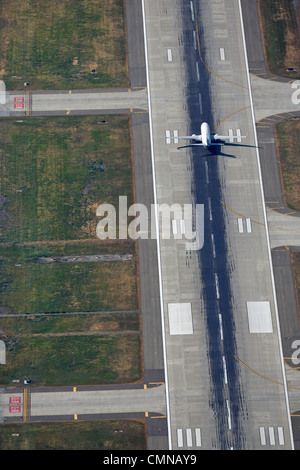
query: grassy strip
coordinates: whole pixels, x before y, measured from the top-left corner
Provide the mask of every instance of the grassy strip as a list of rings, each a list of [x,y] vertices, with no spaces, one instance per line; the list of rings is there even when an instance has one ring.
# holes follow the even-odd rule
[[[41,385],[46,386],[101,384],[130,383],[139,380],[141,376],[141,370],[139,362],[140,352],[140,334],[124,334],[105,336],[101,335],[39,336],[20,334],[5,338],[8,347],[6,367],[1,368],[0,377],[1,386],[11,385],[13,380],[18,380],[22,382],[24,378],[30,377],[33,386]]]
[[[96,237],[96,207],[103,202],[110,203],[117,207],[119,195],[128,196],[128,205],[132,203],[131,155],[128,116],[70,116],[69,117],[31,118],[20,124],[13,119],[1,119],[0,138],[2,143],[0,151],[0,227],[1,231],[0,242],[5,243],[0,248],[0,306],[3,312],[21,313],[65,312],[111,310],[137,310],[136,259],[123,263],[82,263],[41,265],[35,261],[39,256],[113,253],[134,253],[134,246],[127,243],[100,242]],[[76,240],[80,243],[66,243],[67,240]],[[108,122],[104,125],[98,124],[104,119]],[[54,243],[47,246],[49,240]],[[18,244],[25,246],[12,246]]]
[[[76,256],[78,255],[117,254],[134,254],[134,243],[130,240],[100,240],[97,238],[94,239],[74,240],[60,240],[11,243],[0,243],[0,262],[2,263],[4,258],[9,258],[12,263],[22,263],[35,261],[40,257],[63,256],[72,255]]]
[[[146,450],[145,423],[141,421],[131,420],[114,420],[112,421],[92,421],[86,422],[82,421],[74,423],[27,423],[26,426],[19,424],[8,424],[0,426],[0,450],[110,450]]]
[[[132,204],[131,187],[132,183],[129,128],[129,118],[125,116],[70,116],[64,117],[31,118],[20,124],[13,119],[0,119],[0,170],[1,174],[0,187],[0,242],[20,242],[40,240],[59,240],[95,238],[97,222],[96,211],[97,206],[102,203],[110,203],[117,207],[119,195],[128,196],[128,205]],[[104,119],[108,120],[106,125],[96,124]]]
[[[297,302],[298,309],[298,313],[299,323],[300,321],[300,254],[299,252],[295,252],[291,254],[292,265],[295,283],[295,290]]]
[[[91,0],[87,1],[71,0],[44,0],[40,1],[32,0],[2,0],[1,4],[0,21],[0,40],[1,44],[0,67],[0,76],[5,82],[8,89],[24,89],[24,82],[29,82],[32,89],[60,89],[129,86],[127,65],[125,11],[124,0]],[[93,69],[97,73],[90,73]]]
[[[261,16],[261,22],[262,26],[267,67],[272,73],[283,76],[291,76],[287,70],[289,68],[294,68],[299,73],[293,73],[292,78],[300,78],[299,39],[299,35],[298,31],[297,18],[293,1],[289,0],[259,0],[259,9]]]
[[[133,243],[114,241],[101,241],[96,238],[96,208],[101,202],[112,203],[117,207],[119,195],[128,196],[128,205],[132,203],[131,153],[128,116],[106,116],[29,118],[20,125],[13,119],[1,119],[0,134],[1,143],[0,158],[1,179],[0,184],[0,310],[7,313],[79,312],[121,310],[136,310],[138,306],[135,247]],[[31,376],[34,385],[60,385],[134,382],[141,377],[140,363],[141,339],[139,334],[126,334],[127,329],[137,332],[137,318],[134,325],[127,317],[101,317],[101,323],[84,316],[53,317],[17,320],[0,318],[1,337],[5,342],[7,350],[7,363],[1,370],[0,383],[7,386],[13,380]],[[103,253],[133,254],[133,259],[122,263],[102,262],[39,264],[36,259],[41,256],[97,254]],[[116,334],[104,335],[104,331],[112,331]],[[98,122],[107,121],[105,125]]]
[[[91,333],[98,333],[102,331],[114,331],[118,332],[124,330],[139,331],[139,315],[134,313],[126,313],[108,314],[90,315],[74,315],[70,316],[64,315],[38,316],[32,316],[16,318],[12,317],[5,317],[1,318],[1,334],[11,338],[21,335],[28,337],[34,335],[48,333],[57,333],[61,334],[70,332]]]
[[[0,248],[0,305],[2,313],[31,313],[64,312],[115,310],[134,310],[138,308],[137,299],[136,260],[133,243],[114,243],[99,240],[94,243],[90,242],[55,245],[4,246]],[[51,256],[89,254],[101,254],[104,253],[132,254],[134,259],[116,263],[105,262],[97,263],[93,262],[64,264],[59,263],[47,264],[41,264],[36,261],[40,256]]]
[[[111,263],[107,262],[99,263],[80,263],[64,264],[60,263],[48,264],[40,264],[34,263],[18,266],[6,264],[1,266],[0,277],[0,303],[3,312],[12,313],[81,312],[111,310],[137,310],[137,289],[135,275],[135,264],[133,260],[120,263]]]
[[[280,122],[276,126],[276,138],[278,147],[279,161],[280,165],[284,199],[286,204],[292,209],[298,211],[300,210],[300,120],[291,119]]]

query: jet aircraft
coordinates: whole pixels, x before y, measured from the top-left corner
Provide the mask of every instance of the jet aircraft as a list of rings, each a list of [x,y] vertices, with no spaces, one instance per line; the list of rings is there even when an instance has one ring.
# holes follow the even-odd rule
[[[186,136],[170,137],[173,139],[177,139],[190,140],[198,143],[191,145],[207,147],[214,146],[220,146],[225,144],[217,141],[223,140],[247,138],[244,136],[237,136],[233,135],[229,136],[224,136],[217,134],[211,134],[210,127],[205,121],[201,126],[201,135],[193,134],[190,136]]]

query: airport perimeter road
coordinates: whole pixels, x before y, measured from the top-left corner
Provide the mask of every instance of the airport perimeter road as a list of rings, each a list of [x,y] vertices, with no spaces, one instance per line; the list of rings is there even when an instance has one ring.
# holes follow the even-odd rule
[[[258,152],[254,147],[223,147],[220,155],[193,148],[178,148],[178,142],[169,142],[168,137],[198,133],[202,121],[207,121],[212,129],[221,134],[240,132],[247,135],[244,145],[256,146],[255,126],[238,0],[221,0],[205,3],[197,1],[144,0],[151,123],[156,195],[158,203],[183,204],[195,202],[205,205],[205,244],[198,253],[187,249],[184,239],[164,239],[162,232],[158,245],[161,271],[162,312],[165,328],[166,383],[170,448],[237,449],[292,449],[293,443],[270,251]],[[181,211],[174,216],[178,233],[183,228]]]

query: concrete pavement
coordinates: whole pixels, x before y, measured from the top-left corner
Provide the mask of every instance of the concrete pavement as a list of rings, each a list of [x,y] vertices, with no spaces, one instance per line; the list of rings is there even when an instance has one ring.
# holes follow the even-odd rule
[[[118,90],[98,90],[93,92],[88,90],[72,90],[47,92],[27,91],[23,93],[19,92],[8,92],[7,102],[5,106],[2,106],[2,114],[22,116],[24,115],[55,114],[69,114],[73,111],[87,113],[96,112],[100,113],[108,110],[108,111],[128,113],[133,110],[141,110],[145,111],[148,109],[147,96],[147,91],[143,87],[138,89]],[[24,102],[14,100],[22,98]]]
[[[130,415],[130,413],[140,413],[144,418],[149,412],[159,415],[165,416],[164,393],[165,395],[164,385],[148,388],[125,388],[101,390],[78,391],[76,387],[71,391],[48,391],[40,392],[26,388],[23,393],[13,391],[6,393],[0,393],[0,399],[2,414],[2,418],[22,418],[26,421],[48,420],[55,416],[67,416],[72,419],[81,415],[116,415],[124,413]],[[12,405],[17,407],[21,405],[13,411],[11,409]]]
[[[225,355],[227,370],[234,367],[230,354],[230,349],[239,361],[239,376],[228,376],[228,387],[231,393],[236,392],[235,409],[237,414],[235,428],[241,437],[239,445],[249,448],[259,448],[262,444],[259,433],[260,428],[273,427],[275,423],[284,423],[285,432],[291,436],[288,404],[280,342],[275,293],[272,277],[272,266],[270,260],[270,248],[268,242],[267,221],[264,211],[264,202],[260,169],[260,161],[255,149],[228,147],[226,153],[231,154],[231,158],[217,158],[222,190],[221,198],[225,208],[227,259],[232,301],[231,312],[223,300],[221,309],[223,325],[231,314],[233,321],[224,329],[229,337],[232,325],[234,330],[228,343]],[[210,70],[214,72],[211,77],[212,111],[220,134],[239,128],[242,134],[247,133],[248,138],[244,143],[255,144],[255,121],[252,117],[251,109],[252,105],[247,87],[247,63],[241,59],[243,55],[242,45],[243,40],[239,23],[238,3],[217,1],[205,11],[201,10],[198,16],[201,20],[199,28],[204,36],[205,54],[203,58]],[[250,332],[247,322],[247,304],[250,299],[269,301],[272,312],[273,334],[266,335]],[[214,179],[211,183],[212,207],[217,204],[218,194],[213,187],[216,183]],[[225,267],[218,266],[219,281],[224,276]],[[226,283],[220,294],[220,303],[226,296]],[[249,225],[243,215],[259,223]],[[229,31],[227,26],[229,22],[231,27]],[[274,382],[268,381],[271,376]]]
[[[287,215],[279,213],[275,210],[267,209],[268,218],[269,226],[269,231],[271,243],[271,247],[273,248],[281,246],[300,246],[300,218]]]
[[[251,85],[253,94],[253,98],[256,123],[266,118],[283,113],[294,113],[300,111],[300,105],[298,102],[297,95],[294,93],[297,92],[297,88],[293,88],[294,82],[280,82],[272,80],[268,80],[258,77],[255,75],[251,74]]]

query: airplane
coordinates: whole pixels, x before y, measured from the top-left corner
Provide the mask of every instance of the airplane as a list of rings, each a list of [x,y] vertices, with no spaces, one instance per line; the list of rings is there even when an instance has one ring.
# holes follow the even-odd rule
[[[201,135],[192,134],[191,136],[185,136],[171,137],[172,139],[176,139],[191,140],[199,143],[191,145],[198,146],[208,147],[213,146],[218,146],[225,145],[221,142],[215,142],[218,140],[236,139],[241,138],[246,138],[246,136],[224,136],[216,134],[211,134],[209,125],[205,121],[201,126]],[[229,145],[231,144],[226,144]]]

